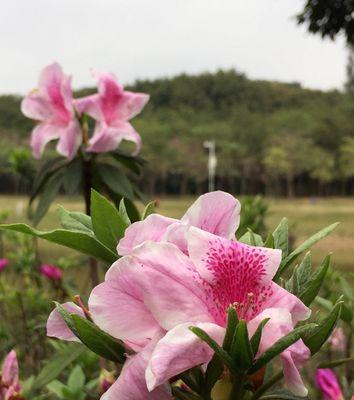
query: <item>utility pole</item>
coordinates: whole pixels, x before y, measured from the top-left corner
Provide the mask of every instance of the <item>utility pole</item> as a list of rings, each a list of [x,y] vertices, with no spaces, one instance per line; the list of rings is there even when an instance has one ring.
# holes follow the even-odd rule
[[[217,159],[215,149],[215,141],[205,141],[203,144],[206,149],[208,149],[208,191],[210,192],[215,190],[215,175],[217,163]]]

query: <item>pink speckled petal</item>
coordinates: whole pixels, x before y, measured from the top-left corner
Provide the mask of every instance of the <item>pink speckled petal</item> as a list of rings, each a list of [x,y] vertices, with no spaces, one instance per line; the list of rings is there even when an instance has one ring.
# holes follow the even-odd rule
[[[191,326],[196,326],[202,329],[221,345],[225,334],[225,329],[215,324],[209,323],[185,323],[179,325],[167,332],[165,336],[158,342],[151,356],[146,372],[146,379],[149,390],[152,390],[173,377],[195,366],[209,362],[213,355],[213,352],[209,346],[195,335],[189,328]]]
[[[47,336],[57,338],[62,340],[69,341],[80,342],[80,341],[69,328],[58,311],[54,309],[49,316],[47,323]],[[67,302],[61,305],[69,312],[76,314],[82,317],[85,317],[83,310],[73,302]]]
[[[122,255],[126,255],[131,253],[135,247],[141,244],[145,241],[149,240],[158,242],[162,239],[165,233],[167,228],[172,224],[174,224],[177,220],[159,215],[160,214],[150,214],[145,220],[136,222],[131,225],[126,229],[124,237],[120,241],[117,247],[118,254]]]

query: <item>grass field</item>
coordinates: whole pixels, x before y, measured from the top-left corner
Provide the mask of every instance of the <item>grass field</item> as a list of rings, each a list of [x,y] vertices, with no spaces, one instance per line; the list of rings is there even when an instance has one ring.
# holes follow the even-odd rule
[[[288,218],[291,225],[291,231],[295,237],[296,243],[299,243],[323,227],[337,221],[341,223],[336,231],[313,248],[314,261],[319,262],[329,252],[334,252],[333,261],[335,266],[342,271],[354,271],[354,198],[328,198],[315,200],[301,199],[290,200],[284,199],[267,199],[270,212],[266,222],[269,229],[273,229],[284,216]],[[15,222],[24,221],[26,208],[26,198],[15,196],[0,196],[0,210],[7,210],[11,212],[8,222]],[[171,217],[180,217],[194,200],[194,197],[174,198],[161,198],[158,212]],[[40,225],[41,229],[51,229],[59,225],[55,211],[58,204],[62,204],[66,209],[82,211],[83,206],[77,198],[58,198]],[[60,256],[65,254],[68,250],[40,240],[40,248],[43,255],[43,259],[49,262]]]

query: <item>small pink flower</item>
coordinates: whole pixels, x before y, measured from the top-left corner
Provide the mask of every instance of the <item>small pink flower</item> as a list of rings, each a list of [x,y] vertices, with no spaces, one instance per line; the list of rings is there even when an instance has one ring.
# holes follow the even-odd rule
[[[13,349],[6,357],[3,363],[2,369],[0,377],[0,399],[3,400],[20,399],[21,397],[19,395],[21,391],[21,387],[19,381],[19,369],[16,354]]]
[[[346,344],[346,338],[344,334],[343,329],[339,327],[335,329],[329,339],[329,342],[332,348],[336,350],[343,351],[345,350]]]
[[[316,384],[323,394],[323,400],[343,400],[343,395],[336,376],[331,369],[319,369],[316,371],[315,378]]]
[[[40,269],[41,274],[50,280],[55,280],[53,281],[61,280],[62,276],[62,271],[57,267],[53,265],[49,264],[45,264],[41,266]]]
[[[115,150],[123,139],[134,142],[136,146],[135,154],[139,152],[141,145],[141,137],[129,122],[129,120],[136,116],[143,108],[149,100],[149,95],[142,93],[135,93],[124,90],[123,86],[119,84],[113,74],[101,73],[95,75],[98,80],[98,93],[93,95],[82,98],[75,101],[76,108],[79,114],[86,113],[96,120],[97,122],[93,137],[90,139],[87,151],[98,153]]]
[[[42,69],[39,79],[38,90],[33,91],[26,96],[23,100],[21,106],[22,113],[28,117],[39,122],[32,132],[31,141],[31,145],[33,153],[36,158],[40,158],[47,143],[52,140],[59,139],[57,150],[62,156],[72,159],[75,155],[82,141],[82,134],[79,122],[75,116],[71,85],[71,77],[64,74],[61,67],[58,63],[54,63]]]
[[[9,260],[5,258],[1,258],[3,259],[0,259],[0,272],[4,270],[8,265],[9,264]]]

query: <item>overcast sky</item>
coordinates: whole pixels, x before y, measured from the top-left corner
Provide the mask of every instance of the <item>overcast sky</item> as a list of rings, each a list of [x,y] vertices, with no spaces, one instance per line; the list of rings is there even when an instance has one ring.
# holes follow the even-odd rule
[[[183,72],[196,73],[224,68],[235,68],[252,78],[299,82],[308,87],[325,89],[341,88],[345,79],[346,53],[343,40],[332,42],[306,33],[305,28],[297,26],[294,17],[303,4],[303,0],[118,0],[0,0],[0,93],[25,93],[35,87],[39,69],[55,60],[62,64],[66,72],[72,74],[75,88],[93,84],[89,68],[114,72],[123,83],[131,83],[137,78],[150,78],[170,76]]]

